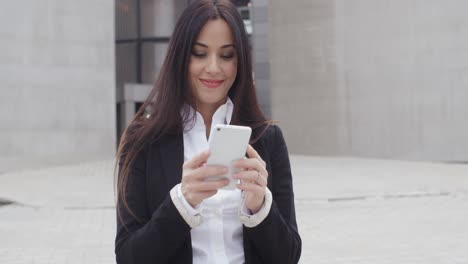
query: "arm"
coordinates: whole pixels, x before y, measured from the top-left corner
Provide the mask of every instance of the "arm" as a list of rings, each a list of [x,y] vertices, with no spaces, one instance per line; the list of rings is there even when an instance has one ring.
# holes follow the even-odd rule
[[[272,195],[273,193],[273,200],[269,214],[262,223],[255,227],[246,229],[246,234],[252,242],[258,254],[265,263],[278,263],[285,264],[298,262],[300,257],[302,242],[297,230],[291,170],[287,148],[281,130],[275,125],[273,135],[273,140],[268,143],[274,144],[270,155],[271,169],[271,173],[270,177],[273,182]]]
[[[168,263],[169,260],[185,242],[190,233],[190,227],[181,216],[174,205],[169,194],[166,194],[166,197],[156,210],[151,214],[148,209],[146,196],[146,158],[144,154],[140,154],[136,159],[130,170],[129,179],[126,192],[128,204],[135,217],[123,205],[121,201],[118,201],[117,208],[120,213],[120,218],[117,214],[117,231],[115,249],[117,263]]]

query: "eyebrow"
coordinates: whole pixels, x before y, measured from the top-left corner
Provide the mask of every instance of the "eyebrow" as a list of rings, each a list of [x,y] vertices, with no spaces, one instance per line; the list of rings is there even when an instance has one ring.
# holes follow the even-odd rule
[[[226,48],[231,47],[235,48],[235,45],[233,44],[227,44],[222,46],[221,45],[221,49],[222,49]],[[198,45],[203,47],[208,48],[208,45],[198,42],[196,42],[195,45]]]

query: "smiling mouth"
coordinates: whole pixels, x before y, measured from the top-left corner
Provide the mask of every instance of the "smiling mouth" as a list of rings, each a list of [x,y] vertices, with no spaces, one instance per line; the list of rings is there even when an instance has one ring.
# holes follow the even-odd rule
[[[211,88],[216,88],[220,86],[224,81],[225,80],[214,80],[200,79],[200,80],[206,87]]]

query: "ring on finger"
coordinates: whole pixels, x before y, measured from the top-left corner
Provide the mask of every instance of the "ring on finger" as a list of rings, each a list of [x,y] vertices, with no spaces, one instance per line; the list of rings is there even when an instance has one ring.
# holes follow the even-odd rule
[[[259,180],[261,176],[261,174],[259,171],[255,180],[256,183],[259,184],[260,184]]]

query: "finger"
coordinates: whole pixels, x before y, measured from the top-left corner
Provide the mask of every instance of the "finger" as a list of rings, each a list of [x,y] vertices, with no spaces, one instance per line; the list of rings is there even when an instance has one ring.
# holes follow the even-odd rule
[[[259,157],[259,155],[257,151],[249,144],[248,143],[247,149],[247,153],[250,159],[251,158],[255,158]]]
[[[231,164],[234,168],[253,169],[260,168],[261,166],[261,164],[259,160],[255,158],[244,158],[246,159],[241,159],[233,161]]]
[[[241,183],[236,185],[238,189],[239,189],[246,192],[251,192],[258,196],[266,194],[265,193],[265,187],[257,185],[257,184],[247,182],[243,182]]]
[[[221,188],[225,186],[229,183],[229,180],[225,179],[219,179],[221,180],[207,181],[201,181],[192,183],[190,187],[191,188],[190,190],[194,192],[204,192],[216,190]]]
[[[247,180],[253,182],[257,179],[258,175],[258,171],[254,170],[245,170],[234,174],[233,177],[235,179]]]
[[[193,178],[197,180],[201,180],[206,178],[225,175],[228,171],[227,167],[223,166],[209,165],[210,166],[206,166],[200,167],[196,169],[191,173]]]
[[[252,158],[248,159],[242,159],[232,162],[232,166],[235,168],[241,168],[245,169],[256,170],[262,173],[262,175],[268,175],[268,174],[265,168],[261,162],[257,159],[255,158]]]
[[[249,170],[251,171],[246,171],[233,175],[233,178],[236,179],[241,179],[242,183],[246,181],[251,183],[256,184],[263,187],[267,186],[267,177],[266,177],[257,171],[255,170]]]
[[[206,150],[196,155],[191,159],[187,161],[183,164],[183,168],[197,168],[201,166],[202,164],[206,162],[210,154],[210,150]]]
[[[248,143],[247,149],[247,153],[250,159],[251,158],[255,158],[259,160],[263,165],[264,166],[266,166],[266,164],[256,150],[249,144]]]

